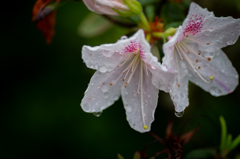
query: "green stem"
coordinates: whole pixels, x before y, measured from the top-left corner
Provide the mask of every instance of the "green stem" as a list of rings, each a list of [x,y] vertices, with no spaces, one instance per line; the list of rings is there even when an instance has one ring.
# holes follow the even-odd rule
[[[164,34],[163,32],[152,32],[152,36],[156,37],[157,38],[161,38],[165,35]]]
[[[147,19],[144,13],[142,11],[141,14],[139,16],[141,21],[143,25],[147,31],[150,31],[150,27]]]
[[[146,41],[149,42],[150,42],[151,38],[151,34],[147,34],[146,37]]]

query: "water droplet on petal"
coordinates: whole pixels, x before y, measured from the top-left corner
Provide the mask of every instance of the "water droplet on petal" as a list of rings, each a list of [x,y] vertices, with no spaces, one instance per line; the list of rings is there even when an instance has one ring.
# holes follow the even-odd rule
[[[132,112],[132,107],[131,106],[127,106],[126,109],[127,112],[130,113]]]
[[[184,113],[184,111],[180,112],[176,112],[175,110],[175,116],[178,117],[182,117]]]
[[[91,83],[92,87],[94,84],[95,83]]]
[[[108,98],[109,97],[109,93],[107,92],[105,93],[104,94],[104,98]]]
[[[106,93],[108,90],[109,85],[108,87],[108,85],[103,83],[101,87],[101,91],[104,93]]]
[[[99,69],[100,72],[105,73],[107,72],[107,67],[105,66],[101,66]]]
[[[239,75],[235,75],[235,78],[239,78]]]
[[[123,40],[127,39],[128,37],[125,35],[123,35],[123,37],[122,35],[120,39]]]
[[[102,111],[98,112],[94,112],[93,114],[94,116],[99,117],[102,113]]]
[[[97,2],[96,1],[95,5],[97,8],[101,7],[101,4]]]
[[[218,96],[222,94],[222,90],[216,87],[213,87],[209,90],[212,95]]]
[[[227,41],[227,45],[232,45],[233,42],[231,41]]]
[[[90,107],[88,103],[84,103],[83,105],[82,103],[82,107],[84,111],[88,111],[90,108]]]
[[[103,55],[107,57],[111,57],[114,53],[116,51],[104,49],[103,48],[102,53]]]
[[[151,66],[152,69],[156,69],[156,67],[155,66]]]

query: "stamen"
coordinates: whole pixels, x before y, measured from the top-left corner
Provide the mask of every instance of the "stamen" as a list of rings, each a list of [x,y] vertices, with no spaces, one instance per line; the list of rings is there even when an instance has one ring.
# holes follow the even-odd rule
[[[144,105],[143,100],[143,68],[142,61],[141,59],[140,69],[141,79],[140,77],[141,83],[140,81],[141,85],[141,94],[139,95],[141,95],[140,99],[141,97],[141,102],[142,116],[143,124],[146,129],[146,125],[145,127],[146,124],[145,123],[143,111],[144,111],[143,108],[143,103]]]
[[[184,50],[188,53],[190,52],[180,43],[179,43]]]
[[[147,127],[149,126],[145,125],[143,127],[145,130],[149,128]]]
[[[176,85],[179,87],[180,87],[180,84]]]
[[[206,59],[209,61],[212,59],[209,57]]]
[[[178,52],[181,59],[184,60],[182,57],[182,55],[181,55],[179,50],[176,44],[175,46]]]
[[[196,55],[201,55],[201,52],[198,53],[195,51],[190,47],[182,41],[181,42],[182,44],[193,53]],[[208,60],[207,59],[201,56],[198,56],[202,59],[204,60]]]
[[[119,67],[123,65],[127,62],[129,58],[132,54],[130,54],[125,61],[121,64],[116,67]]]
[[[196,64],[198,61],[198,59],[196,59]]]
[[[137,68],[138,64],[140,60],[138,60],[135,66],[131,67],[133,68],[134,67],[133,73],[131,74],[127,82],[126,83],[127,86],[130,82],[133,76],[135,71]]]
[[[198,65],[198,69],[201,69],[200,65],[199,67]]]
[[[145,65],[147,77],[149,77],[148,73],[147,64],[145,62]]]
[[[192,60],[188,58],[190,57],[186,56],[186,55],[183,51],[181,47],[178,48],[181,50],[185,57],[188,62],[192,68],[204,82],[209,83],[213,82],[212,81],[210,76],[210,81],[208,81],[199,73],[197,69],[196,70],[192,63],[191,61]],[[201,68],[200,65],[199,67]]]
[[[187,37],[188,39],[196,42],[197,43],[204,45],[206,44],[209,45],[211,43],[203,43],[191,38]]]

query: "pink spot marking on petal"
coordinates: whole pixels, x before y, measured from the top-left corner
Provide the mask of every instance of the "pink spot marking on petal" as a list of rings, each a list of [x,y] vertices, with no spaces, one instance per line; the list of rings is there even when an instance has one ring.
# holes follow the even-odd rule
[[[190,35],[194,35],[200,32],[201,32],[202,28],[203,28],[203,24],[205,20],[204,21],[205,16],[201,15],[192,15],[189,20],[188,24],[184,29],[184,34],[185,36]]]
[[[145,50],[144,52],[142,45],[141,47],[141,43],[136,41],[135,39],[134,41],[130,41],[130,44],[126,45],[121,54],[133,53],[137,54],[138,52],[141,58],[142,59],[146,58],[144,56]]]

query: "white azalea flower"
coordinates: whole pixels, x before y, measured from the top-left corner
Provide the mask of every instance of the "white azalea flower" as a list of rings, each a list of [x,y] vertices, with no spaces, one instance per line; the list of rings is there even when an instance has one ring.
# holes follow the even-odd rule
[[[166,65],[169,69],[178,70],[178,76],[175,81],[175,83],[170,91],[171,98],[175,106],[175,110],[178,112],[182,112],[189,104],[188,97],[188,81],[191,81],[206,91],[210,92],[214,96],[218,96],[225,95],[232,92],[238,84],[238,74],[225,54],[221,49],[223,47],[234,44],[238,39],[240,31],[240,20],[229,17],[222,17],[218,18],[214,16],[214,14],[206,9],[204,9],[195,3],[191,3],[189,13],[182,26],[180,26],[173,37],[168,42],[164,44],[163,48],[165,56],[163,59],[163,65]]]
[[[161,66],[157,59],[150,51],[150,45],[145,39],[143,30],[140,30],[127,40],[127,38],[119,40],[114,44],[106,44],[93,47],[87,46],[83,46],[82,51],[82,57],[88,68],[96,69],[98,71],[93,75],[80,105],[84,111],[93,113],[96,112],[100,112],[113,104],[122,95],[123,104],[126,111],[127,119],[132,128],[140,132],[144,132],[149,131],[154,118],[154,114],[158,99],[158,91],[153,84],[154,83],[162,90],[168,92],[175,75],[175,72],[170,72],[165,68]]]
[[[118,15],[112,8],[116,9],[123,12],[128,12],[130,11],[128,7],[124,4],[122,0],[83,0],[84,3],[90,11],[95,12],[99,14],[115,15],[119,16]]]

